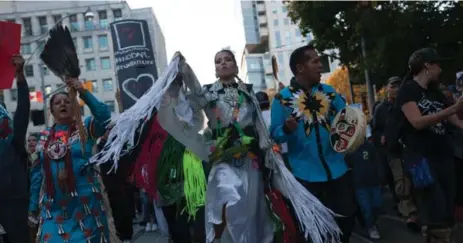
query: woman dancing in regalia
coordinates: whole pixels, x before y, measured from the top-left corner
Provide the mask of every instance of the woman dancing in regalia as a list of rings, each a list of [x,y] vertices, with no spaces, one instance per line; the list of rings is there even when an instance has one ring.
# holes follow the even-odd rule
[[[110,134],[106,148],[91,160],[95,162],[105,162],[109,157],[116,161],[118,157],[126,153],[139,144],[135,138],[139,123],[151,119],[155,113],[160,126],[170,135],[183,144],[200,159],[207,161],[211,169],[208,180],[207,188],[205,221],[207,242],[258,243],[274,242],[274,234],[276,229],[282,230],[282,242],[294,242],[296,234],[295,223],[282,196],[288,199],[303,230],[314,243],[334,242],[339,238],[339,230],[333,218],[333,214],[299,184],[286,168],[281,157],[274,147],[262,117],[258,102],[252,89],[252,85],[245,84],[237,77],[238,69],[234,54],[228,50],[222,50],[215,55],[215,62],[217,82],[201,87],[193,72],[181,54],[177,53],[168,68],[149,91],[131,108],[121,115]],[[209,132],[200,133],[204,121],[203,112],[207,115]]]
[[[110,118],[110,112],[107,106],[98,100],[89,92],[83,89],[82,84],[78,79],[70,79],[66,82],[80,93],[80,97],[89,107],[93,116],[87,118],[84,122],[85,129],[88,136],[83,152],[81,145],[81,138],[76,127],[76,121],[73,116],[73,106],[69,94],[64,92],[55,94],[50,100],[50,107],[55,123],[52,127],[42,132],[37,150],[38,156],[32,169],[29,212],[31,217],[35,217],[39,208],[39,229],[37,241],[51,243],[55,242],[96,243],[109,242],[108,223],[106,217],[106,210],[100,184],[95,170],[85,169],[97,137],[104,134],[106,125]],[[44,186],[44,196],[39,198],[42,182]]]

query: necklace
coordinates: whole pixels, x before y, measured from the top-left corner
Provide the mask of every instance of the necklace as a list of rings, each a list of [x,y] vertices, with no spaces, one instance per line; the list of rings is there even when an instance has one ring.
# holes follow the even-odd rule
[[[231,84],[223,84],[224,88],[225,95],[224,96],[224,101],[228,103],[233,107],[236,106],[238,100],[240,95],[239,94],[238,89],[234,87],[234,84],[237,84],[235,83]]]
[[[51,161],[54,161],[57,168],[57,174],[58,184],[62,191],[71,193],[71,196],[77,196],[75,189],[75,180],[72,168],[72,160],[69,146],[71,145],[69,142],[69,136],[74,133],[75,128],[75,124],[71,124],[68,131],[61,134],[56,134],[56,124],[51,128],[46,141],[44,148],[44,167],[46,183],[46,187],[47,193],[51,199],[54,197],[54,184],[52,179],[51,166]],[[64,158],[64,166],[61,168],[60,163]]]

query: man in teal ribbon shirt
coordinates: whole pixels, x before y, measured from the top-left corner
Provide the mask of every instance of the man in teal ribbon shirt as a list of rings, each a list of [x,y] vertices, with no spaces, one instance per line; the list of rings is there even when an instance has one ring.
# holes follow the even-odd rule
[[[345,216],[337,219],[338,224],[343,233],[341,237],[342,243],[348,242],[354,225],[353,217],[356,207],[351,173],[348,172],[348,168],[344,160],[344,155],[334,151],[329,141],[330,127],[332,120],[339,111],[345,107],[345,101],[331,86],[320,83],[322,70],[323,67],[318,54],[311,44],[295,49],[290,57],[290,67],[295,77],[291,81],[289,86],[284,88],[280,93],[276,95],[271,107],[271,119],[270,132],[273,139],[278,143],[288,143],[288,162],[294,176],[314,195],[329,208],[338,214]]]

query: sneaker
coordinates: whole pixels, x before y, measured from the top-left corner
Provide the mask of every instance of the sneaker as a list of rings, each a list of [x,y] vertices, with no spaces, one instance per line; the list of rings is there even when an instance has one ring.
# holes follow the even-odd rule
[[[147,222],[149,223],[146,223],[145,232],[150,232],[152,228],[152,227],[151,223]]]
[[[368,230],[368,234],[370,239],[374,240],[378,240],[380,239],[380,235],[378,230],[376,226],[374,226],[369,229]]]
[[[151,231],[157,231],[158,229],[158,228],[157,224],[153,223],[151,226]]]

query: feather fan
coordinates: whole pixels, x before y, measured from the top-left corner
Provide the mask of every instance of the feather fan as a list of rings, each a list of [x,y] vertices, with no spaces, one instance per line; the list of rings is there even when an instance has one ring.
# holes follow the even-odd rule
[[[58,25],[51,29],[49,34],[50,36],[46,43],[42,53],[41,53],[40,57],[49,69],[57,76],[64,80],[64,76],[76,78],[80,75],[79,61],[77,56],[76,49],[69,30],[66,26]]]
[[[64,83],[67,78],[78,78],[80,75],[79,61],[77,55],[76,49],[69,30],[66,26],[61,25],[57,25],[51,29],[49,34],[50,36],[45,45],[40,57],[45,64],[57,77],[61,78]],[[83,153],[85,153],[85,147],[87,136],[81,117],[81,113],[77,99],[77,90],[70,88],[69,90],[69,94],[72,101],[72,105],[74,112],[74,116],[79,133]]]

